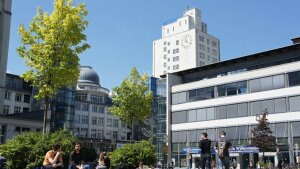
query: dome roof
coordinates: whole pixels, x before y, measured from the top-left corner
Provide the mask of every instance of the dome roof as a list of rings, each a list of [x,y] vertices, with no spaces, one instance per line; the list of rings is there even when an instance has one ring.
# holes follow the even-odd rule
[[[93,67],[87,66],[81,66],[80,69],[80,74],[78,79],[78,83],[90,83],[98,85],[100,85],[100,80],[98,74],[91,68]]]

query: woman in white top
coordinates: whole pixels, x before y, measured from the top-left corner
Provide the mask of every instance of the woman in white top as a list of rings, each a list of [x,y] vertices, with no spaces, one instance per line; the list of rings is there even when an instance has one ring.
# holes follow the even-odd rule
[[[100,153],[100,154],[97,167],[96,169],[107,169],[106,165],[105,167],[105,161],[104,163],[105,157],[103,153]]]

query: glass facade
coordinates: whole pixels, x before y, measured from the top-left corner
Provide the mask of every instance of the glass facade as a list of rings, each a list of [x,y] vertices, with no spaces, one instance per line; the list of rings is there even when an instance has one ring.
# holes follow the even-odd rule
[[[166,139],[166,80],[164,79],[159,79],[152,77],[151,76],[150,83],[150,88],[153,93],[154,99],[152,109],[153,107],[154,127],[153,132],[155,135],[153,139],[153,141],[155,145],[157,160],[164,161],[166,161],[167,155],[166,157],[167,152],[166,145],[167,140]]]
[[[300,96],[293,96],[285,98],[286,97],[257,101],[240,103],[227,105],[196,109],[191,110],[172,112],[172,124],[186,123],[191,122],[197,122],[204,121],[221,119],[234,118],[250,116],[255,116],[261,114],[265,110],[267,110],[269,114],[275,114],[280,113],[300,111]]]
[[[205,100],[222,97],[238,95],[242,94],[260,92],[270,90],[281,89],[279,88],[298,86],[300,85],[300,70],[295,72],[291,72],[286,74],[282,74],[271,76],[253,79],[246,81],[241,81],[222,85],[203,88],[180,92],[172,94],[172,104],[174,105],[189,102]]]

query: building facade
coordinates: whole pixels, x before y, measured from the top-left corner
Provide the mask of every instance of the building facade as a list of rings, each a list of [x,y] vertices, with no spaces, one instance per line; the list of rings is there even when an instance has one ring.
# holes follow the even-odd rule
[[[207,24],[203,22],[202,23],[201,12],[199,9],[194,8],[185,11],[182,17],[179,18],[174,22],[162,26],[162,36],[160,39],[153,41],[153,73],[154,77],[159,77],[168,73],[172,73],[205,65],[215,63],[220,61],[220,40],[213,36],[208,34],[207,29]]]
[[[187,160],[184,150],[185,148],[198,147],[200,134],[202,132],[207,132],[210,139],[214,142],[218,139],[219,131],[227,131],[227,136],[232,142],[234,146],[247,146],[251,145],[251,131],[257,124],[256,117],[261,114],[266,109],[269,113],[268,117],[272,131],[276,139],[276,143],[283,153],[285,163],[293,163],[295,159],[295,153],[298,153],[300,141],[300,94],[300,43],[243,57],[209,65],[175,73],[166,75],[167,81],[167,119],[168,147],[169,160],[174,159],[176,166],[183,167],[187,165]],[[231,156],[237,159],[240,168],[247,168],[249,161],[253,159],[254,165],[262,154],[248,153],[241,154],[232,152]],[[274,146],[272,151],[266,153],[269,160],[276,164],[277,162]],[[199,154],[192,154],[192,159],[193,167],[196,167],[196,162],[199,158]]]
[[[101,86],[98,74],[89,66],[82,66],[80,69],[80,74],[77,86],[76,86],[75,109],[75,118],[74,122],[75,130],[75,135],[81,138],[92,145],[96,149],[99,151],[109,151],[114,149],[123,143],[127,142],[128,138],[128,134],[130,131],[124,123],[117,117],[112,115],[108,110],[108,108],[112,103],[109,97],[109,90]]]
[[[5,115],[18,114],[31,111],[32,99],[32,88],[29,83],[26,82],[21,78],[19,76],[7,73],[6,76],[5,88],[4,95],[4,102],[2,114]]]
[[[12,1],[10,0],[0,0],[0,108],[4,107],[3,106],[4,93],[5,83],[5,79],[7,66],[8,50],[9,42],[11,13],[11,7]],[[0,109],[0,114],[2,113],[2,109]]]

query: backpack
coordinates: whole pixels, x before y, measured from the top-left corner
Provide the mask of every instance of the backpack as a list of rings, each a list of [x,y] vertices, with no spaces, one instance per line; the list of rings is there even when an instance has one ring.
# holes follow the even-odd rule
[[[222,140],[224,141],[219,141],[218,144],[218,153],[219,157],[224,157],[224,151],[226,147],[226,140]]]

